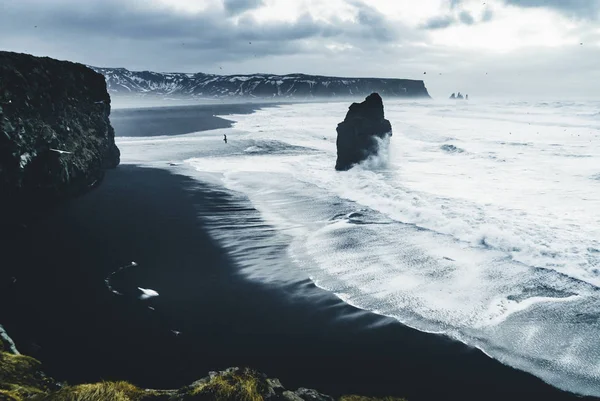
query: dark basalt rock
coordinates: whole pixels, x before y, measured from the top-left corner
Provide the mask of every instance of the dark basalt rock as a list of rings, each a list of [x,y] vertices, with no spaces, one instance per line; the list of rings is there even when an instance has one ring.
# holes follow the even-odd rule
[[[119,165],[120,153],[114,142],[114,131],[109,122],[110,101],[104,77],[83,65],[74,63],[9,52],[0,52],[0,218],[17,218],[44,207],[59,199],[82,193],[98,184],[101,180],[105,169]]]
[[[377,153],[379,149],[379,139],[388,140],[392,133],[391,123],[384,118],[384,111],[383,102],[381,96],[376,93],[372,93],[361,103],[353,103],[350,107],[344,121],[337,125],[337,155],[336,170],[348,170],[354,165]]]
[[[452,93],[449,99],[464,100],[468,100],[468,95],[463,96],[459,91],[458,94]]]

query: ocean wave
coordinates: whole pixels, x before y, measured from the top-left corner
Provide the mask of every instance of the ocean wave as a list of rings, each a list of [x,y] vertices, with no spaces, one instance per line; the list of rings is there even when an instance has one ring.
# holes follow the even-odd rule
[[[431,107],[398,105],[385,106],[395,132],[382,164],[365,162],[344,173],[335,173],[335,112],[326,105],[293,105],[241,117],[236,126],[250,137],[242,156],[192,158],[186,162],[199,171],[217,174],[229,190],[245,195],[266,223],[289,238],[277,251],[284,249],[295,265],[286,269],[271,254],[244,262],[244,271],[250,278],[272,283],[274,278],[303,272],[318,285],[358,308],[392,317],[419,330],[444,334],[478,348],[502,362],[534,374],[559,387],[580,393],[600,395],[600,351],[596,345],[600,327],[600,260],[599,245],[600,198],[586,178],[594,175],[585,159],[560,157],[548,149],[574,155],[582,149],[577,139],[564,135],[563,124],[539,135],[536,128],[528,128],[528,118],[539,118],[549,111],[527,103],[510,112],[519,114],[506,121],[493,109],[475,105],[460,118],[442,120],[431,117]],[[216,229],[216,236],[227,244],[233,255],[247,255],[259,231],[250,227],[241,241],[239,233]],[[265,152],[251,147],[273,139],[304,149],[295,153],[277,149]],[[438,150],[452,140],[470,150],[460,157],[449,157]],[[553,117],[575,126],[587,124],[574,117]],[[586,155],[599,154],[595,143],[586,147]],[[398,107],[412,107],[409,113],[392,113]],[[306,115],[315,116],[308,124],[300,124]],[[513,132],[514,142],[507,142],[508,132]],[[502,122],[489,124],[490,119]]]
[[[441,151],[442,150],[449,153],[463,153],[464,151],[464,149],[462,149],[451,144],[445,144],[440,147]]]
[[[245,148],[244,152],[248,154],[264,155],[265,154],[280,154],[284,153],[305,152],[311,152],[314,150],[312,149],[300,146],[291,145],[287,143],[281,141],[273,140],[262,140],[258,141],[251,141],[254,143],[252,145]]]
[[[569,153],[554,153],[555,156],[563,157],[568,158],[593,158],[596,156],[589,154]]]

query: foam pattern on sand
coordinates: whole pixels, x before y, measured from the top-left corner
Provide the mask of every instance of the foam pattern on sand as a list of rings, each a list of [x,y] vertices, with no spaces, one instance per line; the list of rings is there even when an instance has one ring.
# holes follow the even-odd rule
[[[478,348],[500,361],[532,373],[558,387],[583,394],[600,395],[600,349],[597,345],[600,326],[600,189],[594,179],[600,164],[600,124],[592,116],[597,103],[555,103],[467,104],[386,102],[386,115],[395,129],[390,147],[378,157],[344,173],[335,172],[335,126],[344,116],[347,104],[306,104],[259,111],[251,115],[227,116],[237,122],[226,147],[217,143],[219,133],[183,138],[158,139],[148,142],[158,155],[160,149],[199,172],[217,177],[224,186],[249,199],[270,227],[275,227],[288,237],[287,254],[296,263],[287,268],[292,276],[302,271],[317,284],[352,305],[396,319],[419,330],[442,333]],[[244,272],[253,279],[270,281],[259,260],[244,265]],[[139,148],[120,145],[125,158],[140,159]],[[219,237],[234,254],[239,245],[234,235]],[[199,146],[192,152],[188,146],[191,139]],[[275,274],[286,275],[280,267]]]

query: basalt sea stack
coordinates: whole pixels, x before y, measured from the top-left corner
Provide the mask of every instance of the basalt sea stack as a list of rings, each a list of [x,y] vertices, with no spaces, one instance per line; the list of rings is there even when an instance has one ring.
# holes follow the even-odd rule
[[[114,142],[114,131],[109,122],[110,100],[103,76],[80,64],[8,52],[0,52],[0,218],[26,216],[58,199],[83,192],[100,181],[106,168],[112,168],[119,164],[119,151]]]
[[[389,140],[392,134],[392,128],[390,122],[384,118],[384,110],[382,98],[378,93],[372,93],[361,103],[353,103],[350,107],[344,121],[337,125],[337,155],[336,170],[348,170],[354,165],[377,153],[378,152],[381,140]]]

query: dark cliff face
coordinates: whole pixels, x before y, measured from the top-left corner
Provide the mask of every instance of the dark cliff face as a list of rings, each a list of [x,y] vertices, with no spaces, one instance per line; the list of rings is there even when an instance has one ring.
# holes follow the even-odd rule
[[[337,153],[336,170],[347,170],[356,164],[364,160],[378,152],[381,140],[386,141],[392,134],[391,122],[384,118],[384,110],[382,98],[379,94],[373,93],[366,98],[362,103],[353,103],[350,107],[344,121],[339,124],[337,128]]]
[[[232,97],[267,98],[296,98],[303,99],[365,96],[376,91],[389,97],[430,98],[423,81],[419,80],[375,78],[344,78],[299,74],[277,75],[268,74],[236,75],[191,74],[175,73],[136,72],[121,68],[92,68],[105,76],[110,93],[122,95],[140,94],[153,95],[174,95],[215,98]]]
[[[45,205],[57,199],[81,193],[92,187],[102,179],[104,170],[118,165],[120,153],[114,142],[114,131],[109,122],[110,100],[103,76],[80,64],[73,63],[9,52],[0,52],[0,197],[1,215],[27,214],[29,209]]]

